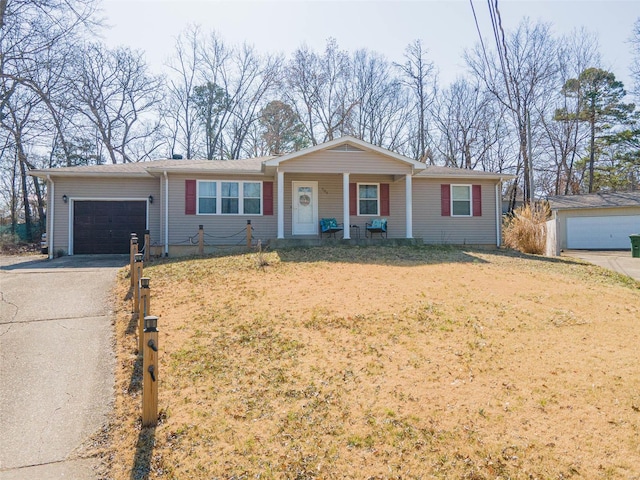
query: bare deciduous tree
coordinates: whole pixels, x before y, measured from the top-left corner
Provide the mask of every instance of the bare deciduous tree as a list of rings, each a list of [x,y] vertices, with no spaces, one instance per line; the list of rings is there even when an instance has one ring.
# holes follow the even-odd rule
[[[74,82],[78,113],[83,115],[96,129],[99,134],[100,141],[106,150],[111,163],[139,161],[148,151],[132,155],[136,142],[143,142],[152,136],[159,128],[158,110],[161,98],[162,82],[160,78],[149,74],[141,53],[125,48],[110,50],[99,44],[92,44],[87,46],[77,59],[76,69],[72,72]],[[151,151],[159,146],[156,144],[150,147]]]
[[[416,160],[429,161],[429,146],[430,134],[428,121],[430,109],[435,98],[436,90],[436,72],[434,64],[427,59],[428,50],[424,49],[421,40],[416,40],[407,47],[404,56],[406,61],[402,64],[396,64],[400,71],[403,84],[407,86],[412,93],[412,100],[415,104],[413,122],[414,126],[410,127],[411,131],[409,136],[411,145],[412,155]]]
[[[557,46],[548,24],[540,23],[532,24],[528,19],[524,19],[515,31],[505,34],[496,24],[496,52],[486,52],[484,45],[478,45],[474,50],[465,52],[465,59],[471,70],[482,82],[487,90],[493,94],[511,113],[518,137],[519,145],[518,159],[521,165],[524,202],[529,203],[534,195],[534,167],[530,152],[531,123],[537,121],[533,118],[541,111],[535,107],[537,103],[553,92],[554,83],[557,67],[555,51]]]

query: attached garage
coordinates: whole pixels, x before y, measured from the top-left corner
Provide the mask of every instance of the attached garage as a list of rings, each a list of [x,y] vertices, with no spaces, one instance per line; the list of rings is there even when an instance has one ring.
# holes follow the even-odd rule
[[[73,215],[73,254],[121,254],[128,253],[130,233],[135,232],[142,239],[147,225],[147,201],[129,201],[117,200],[111,201],[77,200],[72,203]]]
[[[609,192],[594,194],[550,197],[549,201],[553,215],[553,219],[547,223],[547,235],[552,241],[547,246],[547,253],[559,255],[562,250],[573,249],[596,250],[625,250],[630,249],[630,242],[629,235],[640,233],[640,192]]]

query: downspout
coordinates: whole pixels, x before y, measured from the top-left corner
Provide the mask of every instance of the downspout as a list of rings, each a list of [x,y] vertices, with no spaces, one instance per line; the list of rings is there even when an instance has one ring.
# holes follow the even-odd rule
[[[501,246],[501,228],[502,208],[501,187],[503,179],[501,177],[496,184],[495,190],[496,206],[496,245],[499,249]]]
[[[53,242],[54,234],[54,211],[55,187],[54,183],[49,174],[47,174],[47,180],[50,184],[50,188],[48,192],[48,210],[47,214],[50,227],[48,232],[47,230],[47,238],[48,258],[53,260],[54,256]]]
[[[168,211],[169,203],[168,199],[169,195],[169,190],[168,176],[166,171],[164,171],[165,187],[165,223],[165,229],[164,252],[164,256],[168,258],[169,236],[169,223],[168,225],[169,218]]]

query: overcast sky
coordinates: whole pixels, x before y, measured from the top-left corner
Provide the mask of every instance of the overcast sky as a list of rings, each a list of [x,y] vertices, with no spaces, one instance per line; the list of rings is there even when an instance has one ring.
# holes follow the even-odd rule
[[[111,27],[105,34],[105,40],[109,46],[124,45],[145,51],[153,70],[159,73],[173,50],[176,35],[190,24],[200,24],[204,31],[215,30],[226,42],[236,44],[244,42],[255,45],[259,51],[288,54],[304,43],[321,52],[328,37],[334,37],[341,48],[352,52],[363,47],[381,53],[392,61],[401,62],[404,48],[415,39],[422,39],[429,52],[429,56],[439,70],[440,84],[445,85],[466,72],[461,54],[465,48],[471,48],[479,40],[469,0],[363,1],[230,1],[208,0],[191,1],[171,0],[104,0],[103,14]],[[557,34],[570,33],[573,29],[583,27],[598,34],[604,67],[610,70],[629,87],[630,46],[628,42],[634,22],[640,15],[640,0],[551,0],[500,0],[499,5],[505,29],[514,29],[523,17],[550,22]],[[485,0],[473,0],[483,37],[491,35],[487,4]]]

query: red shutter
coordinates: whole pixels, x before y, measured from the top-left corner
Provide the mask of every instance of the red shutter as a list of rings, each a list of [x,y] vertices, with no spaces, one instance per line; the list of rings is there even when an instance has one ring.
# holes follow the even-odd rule
[[[472,188],[473,213],[473,216],[482,216],[482,210],[481,189],[481,185],[473,185]]]
[[[380,216],[389,216],[390,214],[389,186],[389,184],[380,184]]]
[[[196,180],[185,180],[185,215],[196,215]]]
[[[357,215],[357,187],[356,183],[350,183],[349,186],[349,197],[350,215]]]
[[[441,216],[451,216],[450,191],[450,184],[441,184]]]
[[[263,182],[263,215],[273,215],[273,182]]]

